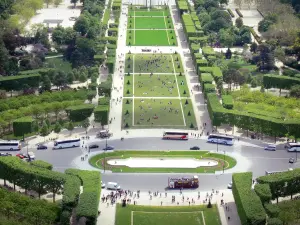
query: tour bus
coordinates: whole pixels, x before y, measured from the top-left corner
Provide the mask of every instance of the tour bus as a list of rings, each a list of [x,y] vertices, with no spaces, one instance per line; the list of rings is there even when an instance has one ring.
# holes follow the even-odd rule
[[[79,147],[80,145],[80,139],[71,139],[67,140],[58,140],[54,142],[54,146],[53,149],[59,149],[66,148]]]
[[[233,145],[234,139],[234,137],[232,136],[223,135],[219,134],[210,134],[208,137],[208,142],[213,143],[215,143],[227,145]]]
[[[164,132],[163,137],[163,139],[180,140],[188,140],[188,132]]]
[[[8,141],[4,140],[1,140],[0,143],[0,150],[13,151],[17,151],[21,150],[21,145],[20,141],[11,140],[13,141],[6,140]]]
[[[292,152],[300,152],[300,143],[299,142],[295,143],[289,142],[289,144],[288,142],[286,146],[287,150],[287,151]]]

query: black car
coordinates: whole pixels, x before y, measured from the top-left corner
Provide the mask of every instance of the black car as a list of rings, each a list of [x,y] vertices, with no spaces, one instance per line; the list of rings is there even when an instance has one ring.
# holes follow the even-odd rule
[[[47,146],[39,144],[37,147],[37,150],[46,150],[47,148]]]
[[[8,153],[0,153],[0,156],[12,156],[12,154]]]
[[[200,147],[196,146],[194,146],[189,149],[191,150],[200,150]]]
[[[99,145],[93,144],[94,145],[90,145],[89,148],[90,149],[99,148]]]

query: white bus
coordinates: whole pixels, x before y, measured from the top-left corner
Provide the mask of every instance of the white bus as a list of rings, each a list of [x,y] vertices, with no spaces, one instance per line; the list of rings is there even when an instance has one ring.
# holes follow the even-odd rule
[[[300,152],[300,143],[299,142],[297,143],[288,142],[286,146],[288,151],[291,152]]]
[[[59,149],[66,148],[79,147],[80,145],[80,139],[71,139],[67,140],[58,140],[54,142],[54,146],[53,149]]]
[[[223,135],[219,134],[210,134],[208,137],[208,142],[213,143],[215,143],[227,145],[233,145],[234,137],[232,136]]]
[[[13,140],[11,141],[1,140],[0,143],[0,150],[13,151],[17,151],[21,150],[21,145],[20,141]]]

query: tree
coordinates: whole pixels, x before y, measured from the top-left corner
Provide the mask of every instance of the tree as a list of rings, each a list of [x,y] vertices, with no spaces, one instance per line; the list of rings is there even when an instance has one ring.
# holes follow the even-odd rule
[[[72,84],[75,78],[74,77],[74,73],[73,72],[69,72],[68,74],[67,72],[67,82],[68,84]]]
[[[220,0],[220,4],[224,4],[228,5],[229,0]]]
[[[84,14],[80,16],[76,21],[74,25],[74,30],[81,33],[81,35],[85,35],[89,29],[90,22],[88,18],[87,18]]]
[[[231,48],[228,48],[225,54],[226,59],[231,59],[232,53],[230,49]]]
[[[252,42],[250,46],[250,52],[255,53],[256,53],[258,47],[257,43],[253,42]]]
[[[40,134],[43,138],[44,136],[44,140],[45,142],[45,137],[49,134],[49,130],[48,125],[44,122],[42,127],[40,131]]]
[[[48,9],[50,3],[51,5],[53,2],[53,0],[44,0],[47,6]]]
[[[68,124],[67,128],[70,132],[70,136],[73,130],[74,130],[74,126],[71,120]]]
[[[241,28],[244,24],[243,23],[243,19],[240,17],[238,17],[235,21],[235,23],[236,27]]]
[[[258,49],[259,55],[257,65],[260,71],[269,71],[274,69],[275,65],[274,65],[275,63],[274,56],[269,47],[267,44],[264,43],[260,45],[259,44]]]
[[[58,132],[59,134],[61,130],[61,126],[57,121],[54,128],[54,132],[58,134]]]
[[[219,37],[220,43],[226,47],[232,47],[235,41],[235,39],[234,35],[230,32],[228,31],[230,30],[221,29],[219,32]]]
[[[65,72],[60,70],[58,71],[56,71],[55,74],[53,81],[53,84],[58,87],[61,87],[66,85],[67,83],[67,77]]]
[[[43,91],[50,91],[51,89],[51,82],[48,76],[46,75],[45,74],[43,78],[42,85],[41,86]]]
[[[55,28],[52,33],[52,40],[58,44],[60,45],[64,43],[64,28],[60,26],[59,26]]]
[[[79,81],[83,83],[84,82],[86,82],[87,78],[86,74],[84,73],[82,73],[79,77]]]
[[[71,0],[71,3],[74,4],[74,8],[75,8],[78,1],[79,0]]]
[[[290,96],[293,97],[300,98],[300,85],[295,85],[291,87],[290,92]]]
[[[61,4],[62,0],[54,0],[54,4],[56,8],[57,7]]]
[[[85,129],[86,130],[86,134],[87,134],[87,130],[90,125],[90,122],[88,118],[86,118],[82,123],[82,125]]]

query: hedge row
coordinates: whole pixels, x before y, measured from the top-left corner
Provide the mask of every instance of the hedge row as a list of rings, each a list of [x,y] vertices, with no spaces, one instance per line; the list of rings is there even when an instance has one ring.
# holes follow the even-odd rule
[[[260,198],[263,204],[265,203],[269,203],[270,202],[272,198],[272,194],[270,188],[271,187],[267,184],[256,184],[254,188],[255,191]]]
[[[237,14],[241,17],[243,17],[243,16],[239,9],[237,7],[235,10]]]
[[[90,117],[93,112],[95,106],[92,104],[82,104],[80,105],[76,105],[68,107],[66,110],[69,115],[70,120],[73,121],[82,121],[87,118]]]
[[[268,89],[269,88],[289,89],[294,85],[299,85],[300,83],[300,79],[292,77],[279,75],[264,75],[263,80],[264,87]]]
[[[251,190],[252,180],[252,175],[251,171],[246,173],[237,173],[233,174],[232,179],[232,190],[235,201],[240,219],[242,225],[254,225],[252,224],[261,225],[266,225],[266,214],[262,204],[259,198],[255,192]]]
[[[255,31],[252,27],[249,27],[249,29],[252,34],[258,43],[261,44],[262,42],[261,38]]]
[[[80,217],[85,217],[87,220],[86,224],[89,225],[93,225],[97,223],[98,211],[99,202],[100,198],[101,184],[101,180],[100,173],[96,171],[92,171],[72,169],[67,169],[65,174],[68,174],[76,176],[81,180],[81,183],[83,187],[83,192],[80,196],[79,200],[78,205],[76,208],[77,219],[82,218]]]
[[[7,76],[1,76],[0,79],[0,89],[4,90],[9,91],[15,90],[16,91],[22,90],[28,88],[28,87],[37,88],[39,87],[40,79],[40,75],[38,74],[29,74],[27,75]]]
[[[233,109],[233,99],[231,95],[222,95],[222,104],[224,108],[229,109]]]
[[[33,160],[35,161],[31,161],[30,164],[33,166],[44,169],[51,170],[53,169],[53,165],[47,162],[40,160]]]
[[[233,19],[235,16],[231,9],[227,9],[228,12]]]

